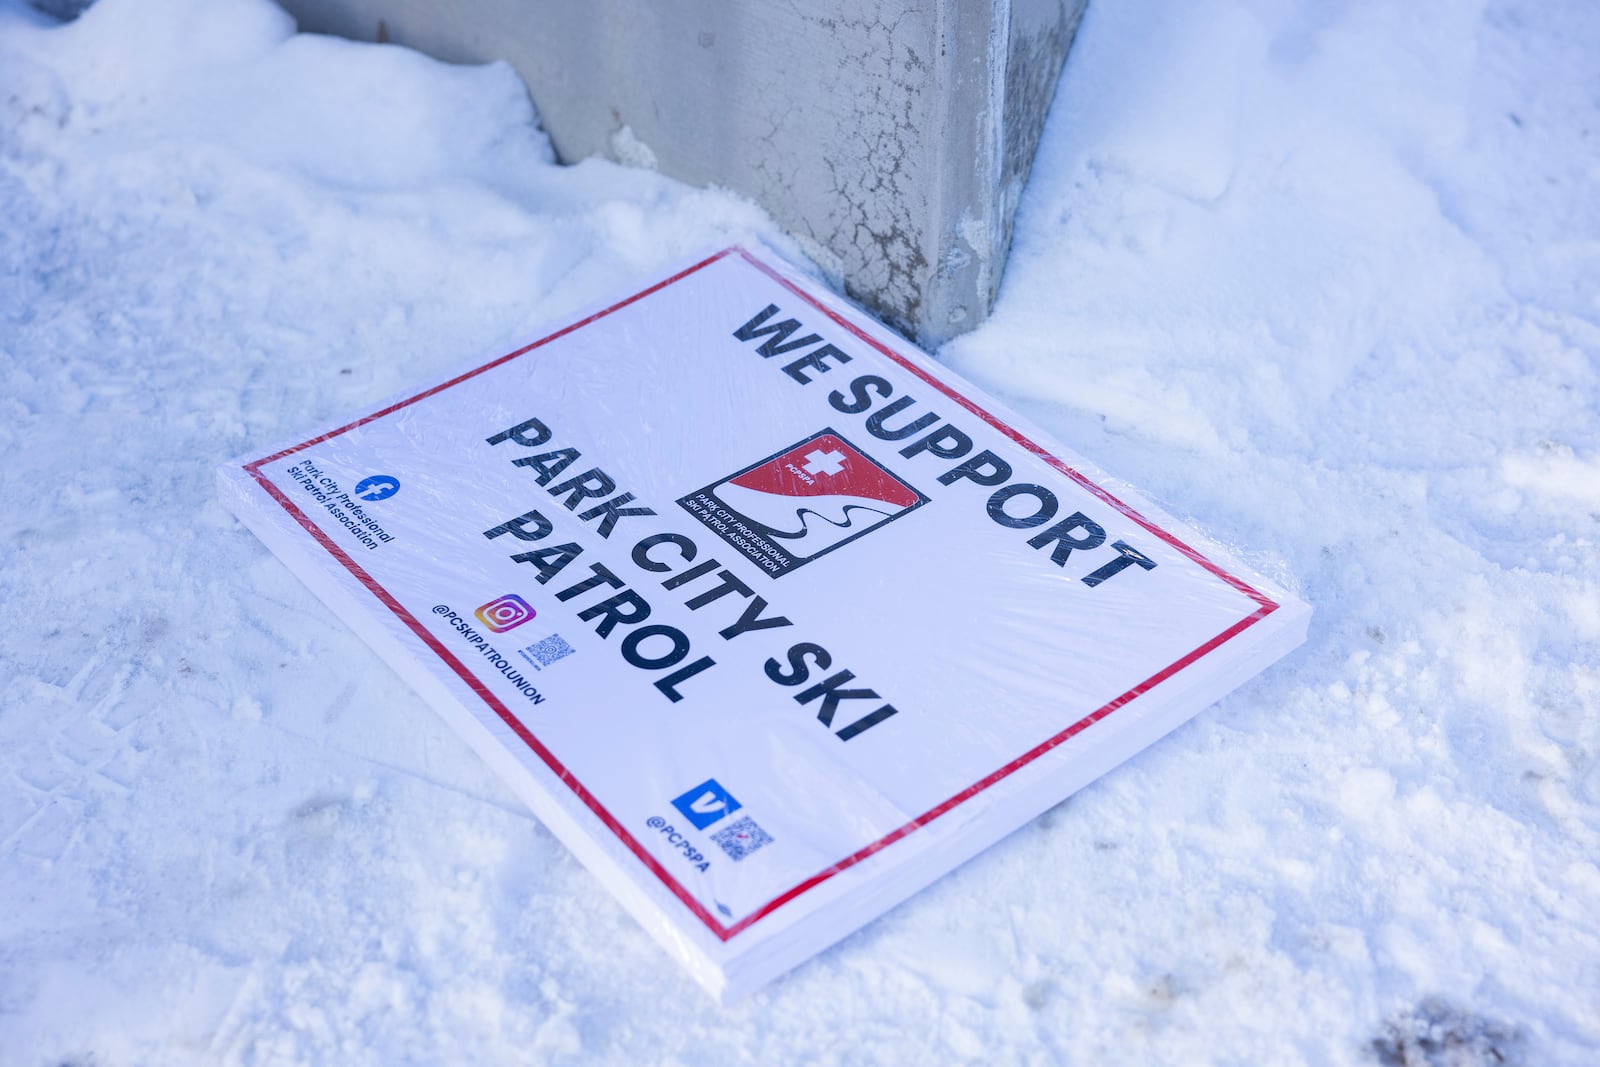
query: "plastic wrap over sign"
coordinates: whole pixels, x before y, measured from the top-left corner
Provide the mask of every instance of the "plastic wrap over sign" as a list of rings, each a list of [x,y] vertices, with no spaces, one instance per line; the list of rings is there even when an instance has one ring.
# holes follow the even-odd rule
[[[736,997],[819,951],[1149,744],[1302,641],[1310,610],[1078,458],[848,305],[738,247],[720,252],[542,337],[344,423],[222,469],[223,490],[239,516],[463,735],[645,926],[717,996]]]

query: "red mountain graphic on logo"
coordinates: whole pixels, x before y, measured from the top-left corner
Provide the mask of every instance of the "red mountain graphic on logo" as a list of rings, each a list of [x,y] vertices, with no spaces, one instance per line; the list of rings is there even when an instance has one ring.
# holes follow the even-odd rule
[[[877,509],[889,513],[910,507],[918,502],[918,495],[838,436],[826,433],[799,445],[777,457],[734,478],[728,483],[762,493],[792,497],[844,496],[887,505]]]
[[[775,577],[880,527],[927,502],[926,498],[829,428],[797,444],[682,499],[677,502]]]

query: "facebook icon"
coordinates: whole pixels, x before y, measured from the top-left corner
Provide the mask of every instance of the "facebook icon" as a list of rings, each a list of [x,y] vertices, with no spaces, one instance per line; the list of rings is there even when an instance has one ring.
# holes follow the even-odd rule
[[[741,804],[714,779],[710,779],[674,799],[671,803],[696,829],[704,829],[730,813],[740,809]]]

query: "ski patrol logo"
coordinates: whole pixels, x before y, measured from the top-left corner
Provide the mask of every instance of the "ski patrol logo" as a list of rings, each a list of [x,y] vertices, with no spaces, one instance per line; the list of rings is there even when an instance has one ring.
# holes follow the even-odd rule
[[[886,525],[927,502],[927,498],[829,428],[678,501],[691,514],[775,578]]]

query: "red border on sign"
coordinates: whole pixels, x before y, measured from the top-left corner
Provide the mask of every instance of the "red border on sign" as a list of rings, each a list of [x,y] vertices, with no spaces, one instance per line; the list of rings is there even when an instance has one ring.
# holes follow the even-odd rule
[[[740,246],[723,250],[630,297],[594,313],[543,338],[346,425],[244,465],[243,469],[319,543],[433,652],[458,675],[619,840],[718,938],[725,942],[804,893],[889,846],[1046,754],[1270,615],[1280,605],[1163,530],[1036,443],[821,302]],[[970,412],[1217,578],[1256,603],[1258,609],[1186,655],[1032,749],[876,841],[793,886],[736,923],[725,926],[698,902],[641,843],[487,687],[421,622],[337,544],[260,471],[262,467],[388,415],[532,351],[641,300],[729,255],[736,255],[827,316],[829,320]]]

